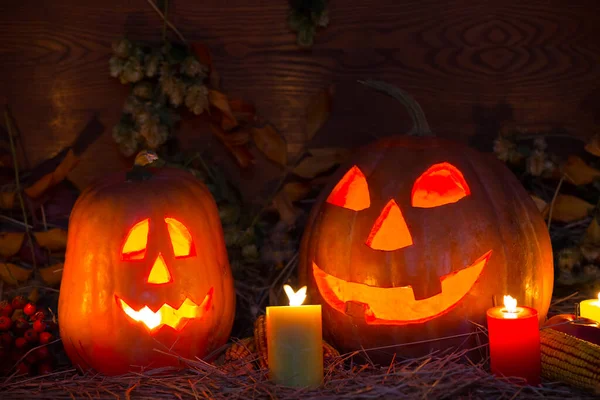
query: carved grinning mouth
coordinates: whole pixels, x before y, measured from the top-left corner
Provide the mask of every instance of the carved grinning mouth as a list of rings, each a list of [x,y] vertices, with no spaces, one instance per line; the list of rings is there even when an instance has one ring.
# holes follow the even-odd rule
[[[116,302],[127,316],[134,321],[141,323],[147,327],[151,331],[155,331],[166,325],[178,331],[182,329],[190,319],[198,319],[202,317],[210,307],[212,300],[214,288],[211,288],[207,293],[201,304],[197,305],[195,302],[188,298],[183,301],[177,309],[168,304],[163,304],[158,310],[154,311],[147,306],[145,306],[139,310],[135,310],[122,299],[115,295]]]
[[[426,322],[450,311],[469,293],[481,274],[490,257],[492,252],[488,251],[471,265],[463,269],[441,277],[441,293],[421,300],[416,300],[411,286],[387,288],[381,288],[354,282],[348,282],[326,273],[313,261],[313,273],[318,288],[324,300],[333,308],[342,313],[351,315],[355,313],[358,304],[359,314],[363,314],[367,324],[374,325],[397,325]]]

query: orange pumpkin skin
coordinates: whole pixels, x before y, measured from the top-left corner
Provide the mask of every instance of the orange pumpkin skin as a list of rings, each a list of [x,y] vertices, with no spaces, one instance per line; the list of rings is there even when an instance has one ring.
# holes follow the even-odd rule
[[[109,376],[144,369],[179,365],[176,357],[161,354],[154,349],[192,359],[204,357],[227,341],[232,327],[235,310],[235,292],[217,207],[208,189],[188,172],[179,169],[161,168],[153,171],[149,180],[128,180],[124,171],[102,180],[83,192],[73,208],[69,224],[68,242],[59,299],[59,328],[65,350],[73,364],[84,370],[92,370]],[[177,309],[188,299],[200,307],[193,309],[194,316],[182,319],[174,328],[167,325],[150,328],[126,315],[119,299],[123,300],[136,312],[146,306],[155,313],[163,304]],[[125,258],[122,253],[128,232],[141,221],[147,221],[147,241],[143,247],[143,257]],[[175,257],[182,245],[175,243],[166,223],[169,217],[179,221],[192,239],[189,257]],[[168,270],[169,278],[159,282],[156,277],[164,274],[165,266]],[[157,264],[164,271],[155,274]]]
[[[354,158],[335,175],[313,207],[301,244],[299,272],[301,283],[307,285],[310,302],[322,305],[324,337],[341,351],[347,352],[386,346],[391,347],[369,352],[371,359],[387,363],[394,355],[415,357],[453,346],[469,346],[475,344],[464,335],[478,329],[473,323],[485,325],[486,310],[493,306],[494,297],[500,305],[505,294],[515,297],[520,304],[538,309],[540,322],[544,321],[549,307],[553,286],[553,261],[551,244],[546,225],[532,200],[510,170],[491,155],[483,154],[460,144],[433,137],[398,136],[382,139],[356,152]],[[461,172],[464,182],[457,178],[452,181],[463,191],[439,196],[454,196],[448,204],[418,206],[420,186],[426,179],[424,172],[434,165],[450,168],[447,164]],[[453,293],[444,293],[442,282],[477,262],[484,262],[472,285],[455,280]],[[397,205],[395,222],[387,226],[377,238],[377,227],[391,199]],[[365,178],[343,183],[355,165]],[[364,193],[356,195],[367,186],[369,201],[365,203]],[[449,168],[436,178],[453,175]],[[436,184],[435,179],[428,182],[431,190]],[[439,339],[454,335],[463,335],[454,339]],[[401,344],[428,341],[414,346]],[[410,299],[409,291],[415,295]]]

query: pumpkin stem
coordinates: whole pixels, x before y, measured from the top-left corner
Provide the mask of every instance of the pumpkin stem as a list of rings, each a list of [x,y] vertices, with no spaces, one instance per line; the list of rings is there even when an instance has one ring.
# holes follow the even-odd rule
[[[152,166],[156,163],[159,159],[158,155],[153,151],[149,150],[141,150],[136,156],[132,169],[126,174],[126,178],[128,181],[145,180],[150,179],[153,174],[147,167]]]
[[[408,135],[417,136],[436,136],[432,133],[424,113],[421,107],[413,97],[405,91],[385,82],[372,80],[358,80],[359,83],[384,93],[394,98],[402,103],[406,108],[410,115],[413,122],[413,127],[408,133]]]

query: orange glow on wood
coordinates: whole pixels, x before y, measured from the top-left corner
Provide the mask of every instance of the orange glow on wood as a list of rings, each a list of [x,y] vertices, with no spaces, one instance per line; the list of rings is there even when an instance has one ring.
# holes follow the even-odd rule
[[[172,278],[168,268],[160,252],[152,268],[147,281],[148,283],[157,284],[162,284],[171,282]]]
[[[462,173],[454,166],[446,162],[430,166],[415,182],[413,186],[411,198],[413,207],[426,208],[432,208],[456,202],[470,194],[470,189]]]
[[[381,250],[392,251],[412,245],[413,241],[408,227],[399,207],[393,199],[388,202],[375,222],[366,242],[367,245],[376,250]]]
[[[151,331],[157,330],[162,326],[166,325],[178,331],[182,329],[190,319],[196,319],[201,318],[210,307],[214,290],[211,288],[199,306],[187,297],[177,309],[167,304],[163,304],[156,312],[152,311],[147,305],[139,310],[135,310],[131,307],[123,300],[117,297],[117,302],[120,306],[126,315],[134,321],[139,322],[146,326]]]
[[[370,325],[399,325],[426,322],[448,312],[453,308],[469,293],[479,277],[491,255],[491,251],[489,251],[468,267],[444,276],[440,278],[442,289],[440,293],[428,298],[420,300],[415,299],[413,290],[411,286],[387,288],[380,288],[364,284],[346,281],[328,274],[321,269],[313,261],[313,273],[318,288],[323,298],[328,304],[339,312],[346,313],[346,307],[352,303],[363,304],[365,320]]]
[[[192,236],[188,229],[179,221],[173,218],[165,218],[175,257],[185,257],[193,255],[193,245]]]
[[[368,208],[370,205],[370,198],[368,186],[365,176],[357,166],[353,166],[340,180],[329,195],[326,201],[331,204],[351,210],[358,211]]]
[[[149,228],[149,219],[146,219],[134,225],[129,232],[124,242],[122,250],[122,260],[141,260],[145,258]]]

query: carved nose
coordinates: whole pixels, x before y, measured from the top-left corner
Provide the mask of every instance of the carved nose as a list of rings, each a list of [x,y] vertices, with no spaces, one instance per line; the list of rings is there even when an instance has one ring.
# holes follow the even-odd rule
[[[412,236],[401,211],[396,203],[392,198],[382,210],[375,222],[367,239],[366,244],[373,249],[377,250],[392,251],[413,245]]]
[[[159,253],[155,261],[147,280],[148,283],[155,284],[163,284],[168,283],[172,281],[171,275],[162,255]]]

